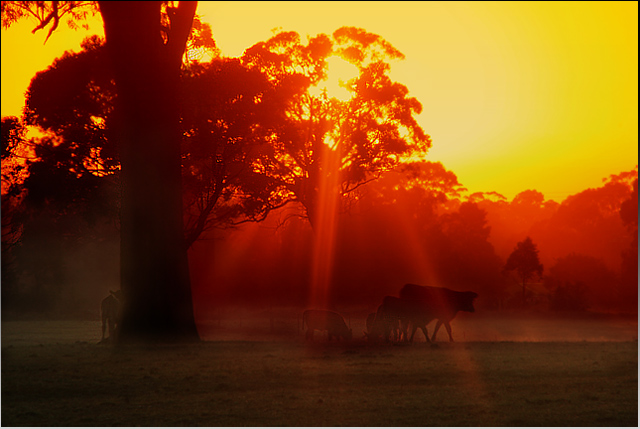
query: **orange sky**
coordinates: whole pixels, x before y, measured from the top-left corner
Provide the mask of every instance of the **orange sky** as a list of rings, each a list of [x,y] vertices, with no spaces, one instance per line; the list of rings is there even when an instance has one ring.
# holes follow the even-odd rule
[[[602,177],[632,169],[638,162],[638,6],[636,2],[314,2],[200,2],[198,12],[212,27],[215,40],[225,56],[239,56],[248,46],[271,37],[273,28],[297,31],[303,36],[330,33],[343,25],[358,26],[384,37],[405,55],[406,59],[392,64],[392,77],[409,88],[410,94],[422,102],[424,109],[418,120],[434,140],[429,159],[442,162],[471,191],[497,191],[509,198],[526,189],[535,189],[558,201],[585,188],[600,186]],[[79,43],[88,33],[61,28],[43,45],[46,33],[29,34],[35,23],[26,21],[2,31],[2,115],[19,115],[24,93],[33,74],[43,69],[66,49],[79,50]],[[102,33],[99,20],[95,21],[89,34]]]

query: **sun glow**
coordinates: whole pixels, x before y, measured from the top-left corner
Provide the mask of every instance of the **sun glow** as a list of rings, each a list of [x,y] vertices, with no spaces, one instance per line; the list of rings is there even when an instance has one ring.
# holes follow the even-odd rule
[[[312,95],[317,96],[326,90],[328,98],[335,98],[341,101],[347,101],[352,98],[353,93],[347,89],[348,82],[358,76],[358,67],[337,56],[332,56],[327,59],[328,67],[327,79],[320,82],[318,86],[311,89]]]

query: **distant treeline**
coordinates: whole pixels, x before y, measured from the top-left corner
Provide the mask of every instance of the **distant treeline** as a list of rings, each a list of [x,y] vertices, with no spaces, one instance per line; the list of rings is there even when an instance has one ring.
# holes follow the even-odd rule
[[[337,309],[366,304],[373,309],[384,295],[394,295],[405,281],[479,292],[477,308],[492,310],[514,310],[522,308],[522,286],[517,274],[504,271],[506,260],[519,242],[529,235],[537,247],[544,269],[542,277],[527,285],[527,309],[541,311],[572,311],[637,312],[637,170],[612,176],[599,188],[585,190],[558,203],[544,200],[543,195],[535,191],[524,191],[510,201],[493,193],[457,197],[437,189],[437,177],[456,177],[438,164],[422,163],[420,181],[413,175],[390,173],[363,188],[348,212],[340,214],[336,235],[332,284],[332,301]],[[207,303],[224,302],[237,305],[251,303],[261,305],[304,305],[308,298],[312,261],[313,231],[292,207],[273,214],[264,223],[248,225],[243,229],[219,233],[218,240],[198,242],[191,252],[195,296],[203,300],[202,311],[206,311]]]

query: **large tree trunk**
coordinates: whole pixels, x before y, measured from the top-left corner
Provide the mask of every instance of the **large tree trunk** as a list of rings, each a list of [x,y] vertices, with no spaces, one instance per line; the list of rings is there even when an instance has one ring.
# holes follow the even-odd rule
[[[121,228],[121,284],[125,299],[118,339],[123,342],[143,340],[160,341],[198,340],[198,336],[194,318],[186,247],[184,240],[182,205],[180,133],[178,102],[178,93],[181,59],[194,15],[197,2],[182,2],[171,16],[171,28],[168,34],[168,41],[162,37],[160,16],[161,2],[98,2],[104,24],[107,47],[111,55],[117,90],[116,133],[120,148],[122,187]]]

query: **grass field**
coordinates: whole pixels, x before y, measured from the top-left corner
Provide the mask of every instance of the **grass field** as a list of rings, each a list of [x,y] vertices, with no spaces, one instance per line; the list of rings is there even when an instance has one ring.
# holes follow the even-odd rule
[[[548,340],[534,341],[474,340],[473,332],[464,330],[464,322],[452,325],[460,340],[454,343],[444,342],[445,334],[435,346],[422,341],[407,347],[387,344],[371,345],[359,339],[349,343],[305,342],[299,332],[277,335],[246,335],[221,327],[209,329],[209,341],[187,346],[121,347],[97,345],[99,326],[98,322],[2,322],[2,426],[575,426],[638,426],[638,369],[637,323],[609,326],[614,341],[582,341]],[[588,323],[586,331],[594,331]]]

